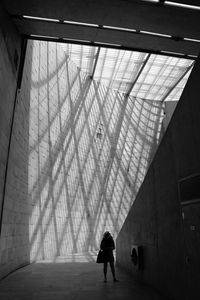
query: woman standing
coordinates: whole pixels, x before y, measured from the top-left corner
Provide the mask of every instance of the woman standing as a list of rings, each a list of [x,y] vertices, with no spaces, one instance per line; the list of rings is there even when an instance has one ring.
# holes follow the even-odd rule
[[[115,272],[114,261],[113,251],[115,248],[115,244],[113,238],[109,232],[107,231],[106,231],[103,236],[103,238],[100,245],[100,249],[103,251],[104,263],[103,271],[104,273],[104,282],[107,282],[107,268],[108,262],[109,262],[113,278],[113,281],[116,282],[118,281],[115,276]]]

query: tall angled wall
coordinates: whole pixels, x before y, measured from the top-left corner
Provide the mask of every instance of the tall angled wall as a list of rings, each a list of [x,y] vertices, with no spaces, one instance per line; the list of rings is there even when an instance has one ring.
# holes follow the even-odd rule
[[[200,290],[199,285],[200,274],[199,269],[199,206],[198,202],[194,207],[187,206],[191,211],[191,216],[185,216],[185,220],[183,219],[181,202],[179,195],[179,180],[200,173],[200,137],[199,133],[200,121],[200,87],[199,83],[200,73],[200,61],[198,60],[180,99],[168,128],[156,153],[134,203],[118,236],[117,241],[117,260],[119,265],[129,271],[137,278],[157,288],[171,299],[198,299]],[[142,246],[143,250],[143,270],[138,270],[131,261],[131,250],[134,245]]]
[[[5,253],[14,248],[13,261],[19,265],[23,263],[50,258],[71,253],[85,252],[97,250],[104,231],[109,229],[116,239],[119,231],[135,198],[160,139],[163,111],[162,104],[155,102],[147,102],[120,94],[109,89],[92,80],[70,61],[59,44],[33,41],[28,43],[27,51],[21,90],[18,96],[15,115],[9,164],[3,223],[6,238],[9,242],[5,249]],[[11,225],[7,210],[14,214],[14,220]]]
[[[7,273],[17,265],[13,261],[14,250],[11,249],[11,242],[10,237],[12,234],[12,227],[11,223],[13,223],[15,216],[10,206],[6,208],[5,201],[5,180],[7,165],[10,131],[17,86],[17,78],[19,66],[21,40],[16,29],[11,22],[6,12],[0,2],[0,224],[3,216],[2,212],[3,208],[5,212],[4,216],[8,221],[9,224],[6,228],[2,225],[0,239],[0,277]]]

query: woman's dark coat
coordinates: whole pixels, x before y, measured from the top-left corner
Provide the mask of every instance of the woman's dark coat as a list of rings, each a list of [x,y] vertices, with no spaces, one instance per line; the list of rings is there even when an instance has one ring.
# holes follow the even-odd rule
[[[109,237],[104,237],[101,242],[100,247],[101,250],[103,250],[103,255],[105,263],[106,262],[114,262],[113,250],[115,249],[115,244],[113,239],[111,235],[107,236]]]

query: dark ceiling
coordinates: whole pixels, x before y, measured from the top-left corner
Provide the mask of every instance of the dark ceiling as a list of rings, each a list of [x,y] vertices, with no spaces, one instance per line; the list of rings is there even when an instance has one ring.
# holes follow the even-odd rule
[[[138,50],[143,49],[147,51],[167,51],[198,56],[200,48],[200,10],[188,8],[181,8],[165,4],[164,1],[156,2],[137,0],[52,0],[3,0],[4,6],[16,25],[21,34],[28,36],[33,35],[64,39],[65,41],[76,40],[81,40],[86,43],[108,43],[120,45],[123,48]],[[177,1],[195,5],[200,7],[200,0],[181,0]],[[48,20],[37,20],[25,18],[22,16],[31,16],[35,17],[57,19],[57,22]],[[62,21],[71,21],[94,24],[99,26],[90,26],[65,23]],[[194,39],[199,41],[194,41],[184,40],[184,38]],[[113,29],[102,27],[107,26],[118,27]],[[137,30],[132,32],[124,29],[130,29]],[[159,36],[156,34],[164,34],[169,36]],[[147,31],[147,33],[140,32]]]

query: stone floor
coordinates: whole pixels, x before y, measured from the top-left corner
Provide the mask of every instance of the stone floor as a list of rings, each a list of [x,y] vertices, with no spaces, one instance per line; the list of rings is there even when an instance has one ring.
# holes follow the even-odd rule
[[[82,300],[128,300],[132,299],[137,300],[165,300],[155,291],[148,287],[140,285],[132,280],[128,275],[117,269],[117,276],[120,281],[115,283],[112,280],[110,270],[108,267],[108,282],[104,284],[103,280],[102,265],[96,264],[92,255],[77,255],[72,257],[60,257],[53,261],[42,261],[20,269],[0,281],[0,299],[3,300]]]

